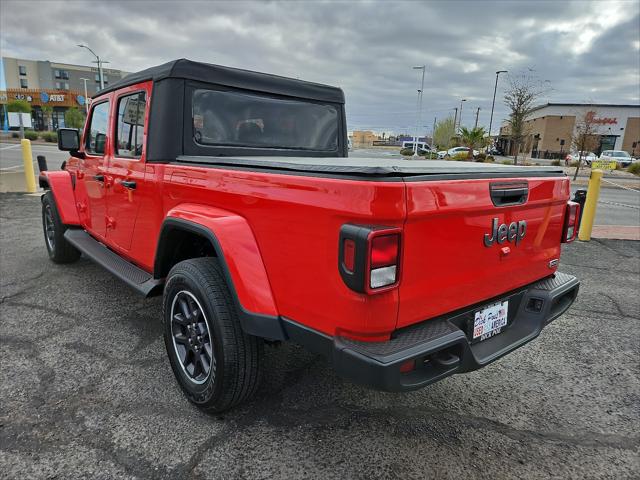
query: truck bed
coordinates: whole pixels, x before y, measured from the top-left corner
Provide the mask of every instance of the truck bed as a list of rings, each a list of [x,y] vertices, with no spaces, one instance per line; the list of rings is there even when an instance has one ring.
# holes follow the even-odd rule
[[[473,162],[437,160],[419,160],[348,157],[344,158],[271,156],[267,157],[224,157],[202,156],[180,156],[175,160],[179,163],[205,165],[225,168],[253,169],[313,175],[329,175],[364,178],[370,177],[376,180],[399,180],[403,179],[426,180],[465,179],[479,178],[540,177],[565,175],[560,167],[520,166]]]

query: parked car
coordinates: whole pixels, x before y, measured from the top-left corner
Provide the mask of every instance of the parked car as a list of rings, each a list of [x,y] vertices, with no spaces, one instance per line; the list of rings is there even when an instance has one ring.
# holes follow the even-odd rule
[[[42,171],[42,221],[46,248],[53,263],[71,263],[84,254],[144,296],[161,295],[164,341],[171,368],[187,399],[207,412],[224,412],[257,392],[264,346],[291,340],[327,357],[340,376],[387,392],[415,390],[453,374],[477,370],[534,339],[575,301],[579,286],[577,278],[557,271],[562,243],[575,240],[580,205],[569,201],[569,181],[560,167],[520,166],[382,158],[348,158],[343,91],[338,88],[181,59],[130,75],[95,94],[83,131],[59,128],[58,147],[71,155],[60,171]],[[113,314],[127,316],[133,312],[113,307]],[[112,290],[114,306],[118,304],[118,289]],[[82,290],[83,299],[91,298],[91,290]]]
[[[632,163],[632,159],[628,152],[620,150],[606,150],[601,153],[599,159],[602,160],[614,161],[624,168],[628,167]]]
[[[568,162],[578,161],[582,156],[582,160],[587,166],[591,166],[591,162],[598,159],[598,157],[595,153],[591,152],[586,152],[582,153],[582,155],[578,152],[573,152],[568,154],[564,159]]]
[[[441,151],[437,152],[438,158],[441,159],[447,159],[461,153],[467,153],[471,150],[467,147],[454,147],[445,151]],[[477,157],[480,152],[476,150],[473,150],[473,157]]]

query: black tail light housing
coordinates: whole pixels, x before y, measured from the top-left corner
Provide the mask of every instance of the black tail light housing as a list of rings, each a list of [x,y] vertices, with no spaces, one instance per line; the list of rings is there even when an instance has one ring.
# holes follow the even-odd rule
[[[370,294],[380,293],[396,287],[399,282],[400,275],[401,243],[401,229],[396,227],[345,224],[341,227],[339,239],[339,257],[338,266],[341,277],[347,286],[356,292]]]

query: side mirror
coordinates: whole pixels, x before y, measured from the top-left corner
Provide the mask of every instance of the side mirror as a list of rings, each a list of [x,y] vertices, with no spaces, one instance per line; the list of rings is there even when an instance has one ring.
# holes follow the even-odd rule
[[[58,131],[58,146],[59,150],[64,151],[68,151],[70,152],[79,150],[80,146],[80,137],[78,129],[64,128],[59,128]]]
[[[105,150],[106,136],[106,134],[101,133],[97,133],[95,137],[95,153],[100,154],[104,154]]]

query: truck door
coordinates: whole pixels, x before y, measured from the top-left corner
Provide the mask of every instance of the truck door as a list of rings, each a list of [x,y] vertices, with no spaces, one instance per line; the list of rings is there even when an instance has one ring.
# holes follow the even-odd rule
[[[108,133],[110,100],[102,101],[98,100],[92,107],[85,132],[84,145],[85,158],[78,161],[76,193],[77,206],[81,216],[81,220],[86,229],[96,237],[104,238],[106,234],[106,200],[105,193],[108,187],[105,176],[107,159],[105,155],[108,150],[108,143],[110,139]]]
[[[143,198],[149,194],[145,181],[146,125],[150,84],[144,84],[121,90],[114,99],[114,130],[113,153],[109,163],[107,171],[111,185],[108,193],[107,204],[108,229],[107,238],[109,244],[127,251],[131,248],[133,234],[139,209]]]

